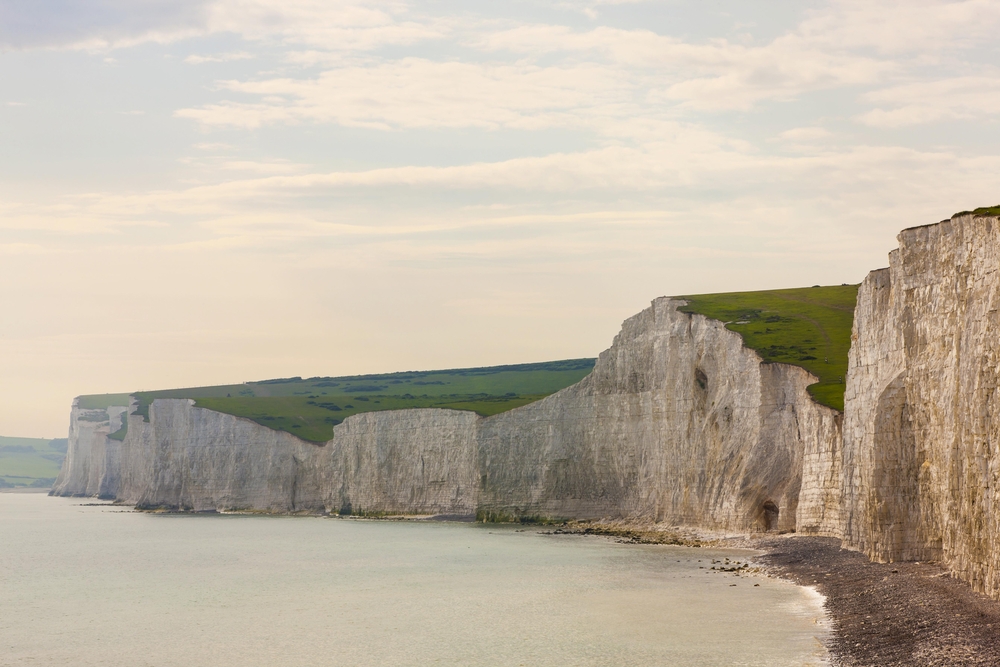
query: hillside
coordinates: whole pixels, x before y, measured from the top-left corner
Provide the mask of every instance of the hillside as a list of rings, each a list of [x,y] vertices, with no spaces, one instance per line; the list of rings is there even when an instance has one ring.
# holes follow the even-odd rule
[[[148,406],[155,398],[191,398],[200,407],[249,419],[273,429],[286,431],[311,442],[326,442],[332,435],[332,427],[352,415],[365,412],[431,407],[473,411],[482,416],[489,416],[534,402],[579,381],[592,370],[596,359],[577,359],[541,363],[432,371],[414,371],[373,375],[274,379],[235,385],[187,388],[134,393],[139,402],[138,413],[148,416]],[[96,409],[127,404],[128,393],[80,396],[80,407]],[[124,429],[111,436],[121,440],[126,433]]]
[[[45,488],[51,486],[58,474],[67,450],[67,440],[61,439],[54,440],[31,438],[0,437],[0,488],[21,487],[38,487]]]
[[[740,334],[748,347],[758,352],[765,361],[793,364],[804,368],[819,378],[819,382],[808,387],[810,395],[821,404],[843,411],[845,383],[858,284],[820,287],[686,296],[677,297],[688,301],[688,305],[681,308],[683,312],[698,313],[727,323],[727,328]]]

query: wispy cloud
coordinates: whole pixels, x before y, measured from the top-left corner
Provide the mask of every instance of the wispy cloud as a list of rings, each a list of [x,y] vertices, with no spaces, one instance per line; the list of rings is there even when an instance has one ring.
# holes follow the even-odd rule
[[[814,127],[805,127],[793,128],[782,132],[777,136],[783,140],[795,142],[822,140],[834,136],[831,132],[825,128],[812,126]]]
[[[251,172],[261,174],[289,174],[298,173],[306,170],[306,165],[298,164],[285,160],[273,160],[271,161],[226,161],[221,164],[222,168],[230,171],[247,172]]]
[[[194,54],[187,56],[184,60],[185,63],[191,64],[218,63],[252,59],[254,57],[251,53],[244,51],[223,53],[212,55],[200,55]]]
[[[194,144],[194,148],[204,151],[224,151],[233,150],[235,147],[230,144],[222,142],[203,142],[201,143]]]
[[[864,98],[879,107],[858,116],[861,122],[876,127],[898,127],[923,124],[945,120],[965,120],[990,117],[1000,114],[1000,74],[993,76],[965,76],[933,81],[925,81],[895,86],[868,93]]]
[[[248,40],[277,39],[299,44],[318,45],[328,49],[370,49],[389,44],[411,44],[420,40],[438,38],[447,31],[446,25],[438,22],[398,21],[394,14],[405,12],[406,6],[392,0],[345,0],[334,3],[299,0],[153,0],[145,3],[116,3],[98,8],[83,2],[55,14],[45,3],[29,4],[0,23],[0,46],[17,49],[58,48],[97,51],[128,48],[145,43],[165,44],[220,33],[237,34]]]
[[[267,124],[308,121],[388,129],[428,127],[479,127],[489,129],[508,127],[532,129],[579,123],[572,112],[628,103],[633,85],[617,77],[615,72],[599,66],[543,67],[527,64],[483,64],[433,61],[406,57],[398,61],[367,66],[356,65],[327,71],[313,79],[275,79],[259,81],[228,81],[221,84],[228,91],[261,96],[262,100],[256,103],[227,102],[179,110],[175,115],[209,125],[255,127]]]

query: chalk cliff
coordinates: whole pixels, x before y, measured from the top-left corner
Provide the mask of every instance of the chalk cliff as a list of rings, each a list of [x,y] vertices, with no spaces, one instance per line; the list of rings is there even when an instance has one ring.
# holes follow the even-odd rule
[[[816,379],[799,367],[765,363],[721,322],[677,311],[681,302],[661,297],[647,309],[626,321],[610,349],[601,354],[591,375],[575,385],[534,404],[481,421],[479,439],[479,469],[482,476],[480,507],[489,512],[585,518],[602,517],[627,518],[737,530],[795,528],[801,520],[820,531],[826,526],[815,496],[800,504],[804,452],[831,448],[827,441],[840,438],[839,413],[812,402],[805,388]]]
[[[120,458],[118,499],[141,508],[166,508],[198,511],[213,510],[248,510],[281,513],[324,510],[329,469],[328,450],[312,445],[284,432],[268,429],[244,419],[196,407],[190,399],[159,399],[151,406],[148,423],[140,415],[131,415]]]
[[[335,511],[361,513],[472,515],[476,514],[479,480],[476,464],[476,439],[480,418],[473,412],[435,409],[407,410],[364,413],[352,416],[334,428],[334,438],[324,446],[331,456],[328,507]]]
[[[843,504],[845,541],[878,560],[939,559],[981,592],[1000,597],[1000,435],[1000,327],[1000,222],[997,218],[962,215],[938,224],[905,230],[899,234],[899,248],[890,255],[890,268],[870,273],[859,291],[847,384],[843,450]]]
[[[127,409],[124,405],[97,410],[81,408],[75,399],[71,411],[68,453],[53,487],[54,495],[94,497],[106,499],[117,498],[119,487],[120,459],[122,442],[108,437],[120,429]]]
[[[836,526],[825,489],[833,472],[827,455],[840,439],[840,414],[811,401],[805,388],[816,379],[799,367],[765,363],[721,322],[677,311],[680,301],[662,298],[626,322],[610,349],[601,355],[592,374],[579,383],[533,404],[488,418],[465,412],[432,409],[374,412],[352,416],[334,428],[334,438],[320,447],[247,420],[199,408],[187,399],[158,399],[150,406],[149,421],[131,414],[127,436],[105,468],[108,482],[101,492],[144,508],[164,507],[196,510],[325,511],[474,515],[501,517],[626,518],[738,530],[795,529],[827,533]],[[90,493],[88,467],[69,463],[55,494]],[[71,444],[77,458],[90,459],[93,448],[79,425]],[[802,494],[804,469],[808,491]]]

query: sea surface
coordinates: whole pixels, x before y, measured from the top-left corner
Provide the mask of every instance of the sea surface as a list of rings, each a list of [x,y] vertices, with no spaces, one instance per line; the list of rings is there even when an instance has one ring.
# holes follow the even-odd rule
[[[0,665],[135,667],[373,666],[450,665],[473,666],[790,666],[826,664],[821,642],[828,631],[819,596],[814,591],[760,576],[742,577],[710,571],[711,559],[746,559],[750,552],[653,545],[625,545],[603,538],[542,534],[544,529],[453,523],[368,521],[330,518],[146,514],[80,499],[51,498],[41,494],[0,493]]]

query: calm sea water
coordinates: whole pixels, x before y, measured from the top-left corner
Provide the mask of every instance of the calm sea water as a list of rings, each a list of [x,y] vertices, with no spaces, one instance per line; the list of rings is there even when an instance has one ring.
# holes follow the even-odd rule
[[[196,667],[461,665],[466,666],[775,666],[824,664],[821,646],[825,623],[817,594],[789,583],[710,572],[711,558],[746,558],[747,552],[617,544],[607,540],[468,524],[386,522],[284,517],[152,515],[35,494],[0,494],[0,665],[31,665]]]

